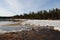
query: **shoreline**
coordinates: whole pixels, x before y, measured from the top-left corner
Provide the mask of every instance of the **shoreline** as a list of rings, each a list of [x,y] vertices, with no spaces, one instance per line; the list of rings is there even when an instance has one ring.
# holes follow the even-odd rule
[[[29,27],[54,26],[54,28],[55,30],[59,30],[60,31],[60,28],[59,28],[60,26],[58,25],[60,23],[60,20],[28,20],[28,19],[26,19],[24,20],[24,19],[22,21],[21,20],[15,23],[4,25],[2,27],[6,27],[7,26],[8,27],[8,26],[12,28],[12,27],[22,27],[22,26],[27,26],[28,27],[29,26]],[[41,23],[44,25],[41,25]],[[12,30],[12,31],[15,31],[15,30]],[[51,22],[53,22],[52,24]],[[19,30],[17,30],[18,32]],[[50,22],[50,21],[52,21]],[[57,23],[55,24],[55,23]],[[55,25],[57,25],[55,26]],[[50,24],[49,23],[50,23]],[[52,25],[53,24],[53,25]],[[58,27],[59,26],[59,27]]]
[[[22,39],[26,40],[24,39],[28,40],[26,39],[31,40],[33,40],[31,39],[36,40],[43,40],[41,39],[46,40],[46,39],[49,40],[58,40],[59,39],[60,40],[60,31],[52,29],[44,29],[38,28],[36,29],[32,28],[34,29],[27,31],[29,30],[25,30],[17,32],[11,32],[3,34],[0,34],[0,40],[3,40],[1,39],[6,40],[24,40]],[[57,38],[56,39],[56,37],[57,37]]]

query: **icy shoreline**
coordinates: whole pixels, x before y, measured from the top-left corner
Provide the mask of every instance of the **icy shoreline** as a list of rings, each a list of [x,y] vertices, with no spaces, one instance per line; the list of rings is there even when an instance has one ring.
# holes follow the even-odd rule
[[[23,20],[24,21],[20,20],[19,22],[12,22],[12,24],[8,24],[1,27],[6,27],[8,29],[8,28],[12,28],[13,30],[12,31],[5,31],[5,30],[0,29],[0,33],[5,33],[5,32],[16,32],[16,31],[20,31],[23,30],[23,29],[26,30],[25,28],[27,27],[28,28],[28,27],[42,27],[42,26],[54,26],[54,28],[55,30],[59,30],[60,31],[60,20],[26,20],[27,19]],[[22,27],[22,29],[18,29],[19,27]],[[18,30],[15,30],[15,29],[18,29]],[[22,27],[23,25],[24,27]],[[22,21],[22,22],[21,21]],[[16,28],[15,27],[16,27]],[[14,29],[15,28],[15,29]]]

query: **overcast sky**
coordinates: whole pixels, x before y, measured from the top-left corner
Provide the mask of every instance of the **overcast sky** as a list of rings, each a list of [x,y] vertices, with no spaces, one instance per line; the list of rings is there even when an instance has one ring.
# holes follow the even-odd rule
[[[54,8],[60,8],[60,0],[0,0],[0,16],[10,16],[18,14],[28,13],[34,11],[34,12],[42,10],[46,10]]]

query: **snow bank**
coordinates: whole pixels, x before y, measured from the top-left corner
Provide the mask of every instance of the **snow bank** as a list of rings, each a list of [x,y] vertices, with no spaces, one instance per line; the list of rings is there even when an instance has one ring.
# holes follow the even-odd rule
[[[28,25],[39,26],[39,25],[42,26],[54,26],[54,29],[58,30],[56,29],[60,30],[60,20],[28,20],[24,22],[22,22],[22,25]]]
[[[59,30],[60,31],[60,20],[28,20],[28,19],[25,20],[21,22],[11,22],[11,23],[9,23],[10,24],[12,23],[12,24],[18,24],[13,26],[11,25],[11,26],[0,26],[0,33],[6,33],[6,32],[16,32],[16,31],[21,31],[21,30],[29,30],[29,27],[43,27],[43,26],[46,27],[46,26],[54,26],[54,29]],[[8,30],[11,30],[11,31],[4,31],[8,29]],[[3,22],[5,23],[8,24],[8,22]],[[2,22],[1,24],[3,24]],[[17,23],[20,23],[20,24]],[[22,24],[20,25],[20,24]],[[1,29],[3,29],[1,30]],[[22,26],[21,25],[22,25]],[[4,29],[4,30],[3,30]],[[17,29],[17,30],[16,30]]]

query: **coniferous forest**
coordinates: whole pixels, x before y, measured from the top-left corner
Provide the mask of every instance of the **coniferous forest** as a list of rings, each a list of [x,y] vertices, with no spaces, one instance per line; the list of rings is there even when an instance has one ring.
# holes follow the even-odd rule
[[[46,10],[35,12],[26,13],[22,15],[17,15],[13,16],[13,18],[22,19],[42,19],[55,20],[59,20],[60,18],[60,9],[56,8],[57,9],[54,9],[47,11]]]
[[[16,15],[9,17],[1,17],[0,15],[0,19],[11,19],[9,18],[16,19],[36,19],[43,20],[41,19],[48,20],[60,20],[60,9],[56,8],[57,9],[48,10],[50,11],[44,10],[35,12],[25,13],[21,15]]]

